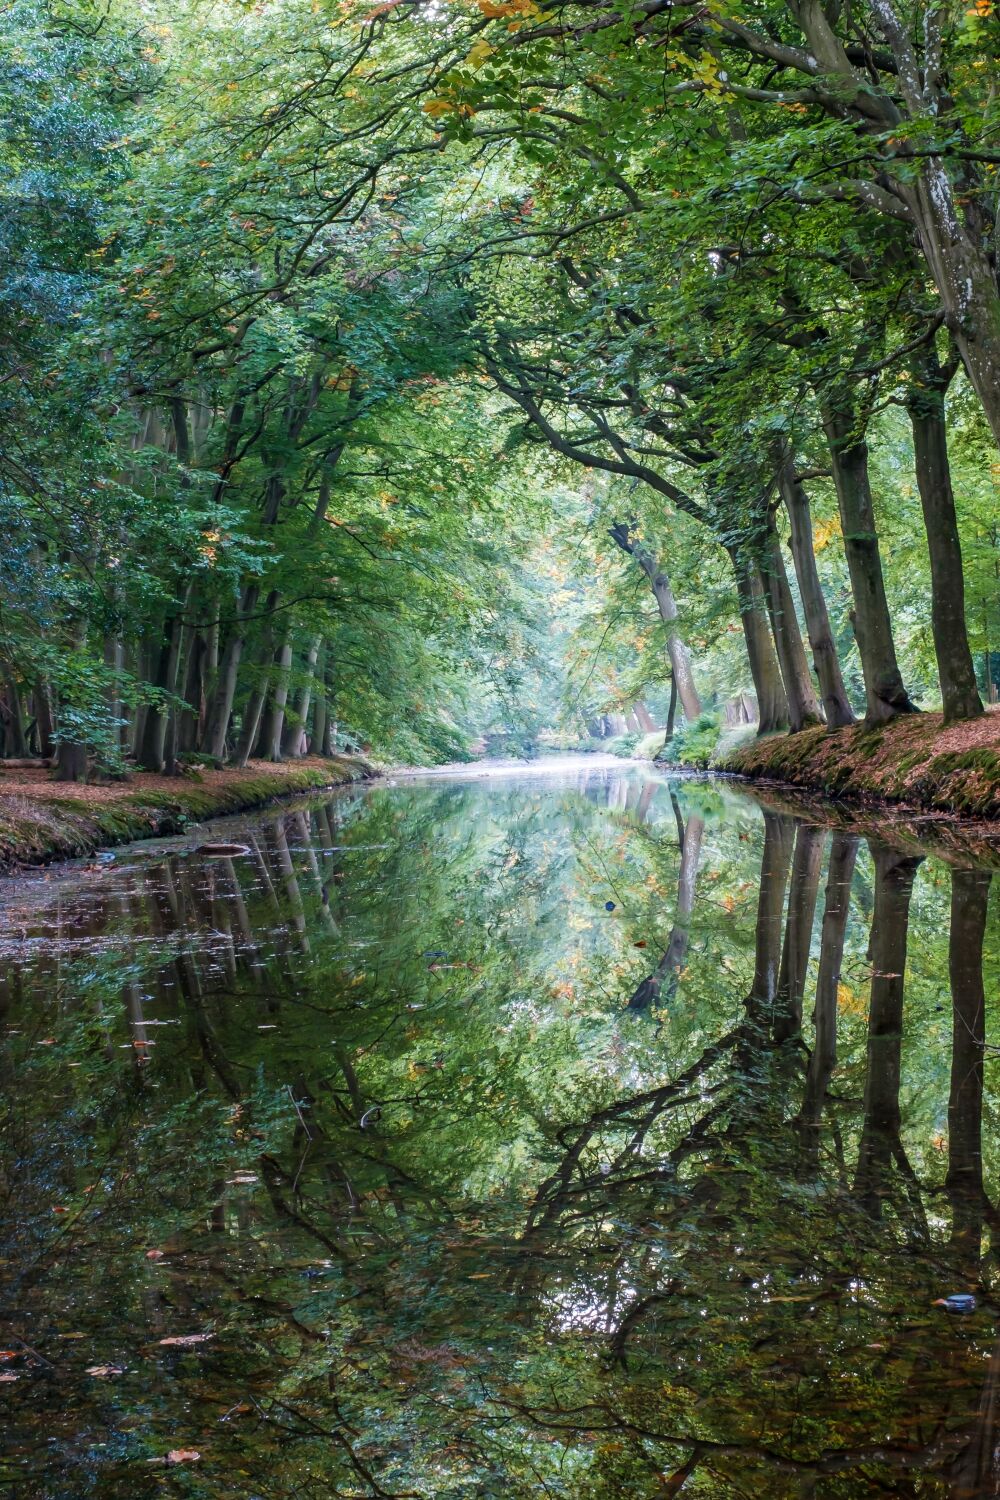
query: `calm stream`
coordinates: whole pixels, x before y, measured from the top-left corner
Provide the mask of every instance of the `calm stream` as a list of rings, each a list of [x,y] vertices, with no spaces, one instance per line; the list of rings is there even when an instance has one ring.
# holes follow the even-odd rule
[[[971,1497],[1000,1495],[1000,1182],[998,1172],[1000,885],[986,869],[896,846],[794,819],[730,785],[581,763],[559,771],[476,780],[429,778],[346,791],[18,883],[0,920],[0,1346],[0,1492],[17,1497],[581,1497]],[[973,1292],[975,1310],[953,1314],[935,1301]],[[195,852],[204,838],[246,846],[227,856]]]

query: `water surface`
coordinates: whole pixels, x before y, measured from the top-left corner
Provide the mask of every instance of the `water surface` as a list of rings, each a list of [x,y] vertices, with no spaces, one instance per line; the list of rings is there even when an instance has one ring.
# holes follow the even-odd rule
[[[997,892],[976,860],[868,837],[770,809],[733,787],[614,766],[488,780],[434,779],[346,792],[224,826],[245,853],[199,855],[199,834],[27,881],[10,892],[0,928],[0,1346],[0,1491],[18,1497],[584,1497],[971,1497],[999,1495],[1000,1345],[997,1333]],[[974,1312],[953,1316],[935,1300],[965,1291],[978,1299]]]

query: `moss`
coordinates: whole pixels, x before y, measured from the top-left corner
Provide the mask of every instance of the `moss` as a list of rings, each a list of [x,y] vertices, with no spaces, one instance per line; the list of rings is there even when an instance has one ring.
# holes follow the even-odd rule
[[[68,795],[40,798],[6,789],[0,792],[0,867],[38,864],[87,854],[100,846],[183,832],[188,825],[208,818],[255,809],[282,797],[358,780],[373,774],[372,767],[357,757],[335,757],[320,765],[285,769],[276,767],[273,773],[228,773],[222,781],[192,783],[187,777],[165,790],[161,784],[142,787],[141,778],[135,790],[109,801],[94,801]]]
[[[725,772],[789,785],[852,801],[891,803],[982,818],[1000,818],[1000,715],[945,729],[940,714],[924,714],[868,729],[863,726],[830,732],[812,729],[793,735],[760,740],[729,753],[714,768]]]

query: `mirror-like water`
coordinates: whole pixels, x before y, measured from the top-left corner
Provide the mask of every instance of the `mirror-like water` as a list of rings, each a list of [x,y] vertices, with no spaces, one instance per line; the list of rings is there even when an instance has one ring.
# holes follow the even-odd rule
[[[733,788],[623,768],[484,781],[430,780],[353,792],[225,827],[246,852],[209,858],[190,839],[29,882],[12,897],[0,929],[0,1276],[0,1492],[33,1497],[632,1497],[974,1497],[1000,1494],[997,1106],[998,898],[988,870],[818,826],[766,809]],[[952,1314],[935,1301],[973,1292],[975,1310]]]

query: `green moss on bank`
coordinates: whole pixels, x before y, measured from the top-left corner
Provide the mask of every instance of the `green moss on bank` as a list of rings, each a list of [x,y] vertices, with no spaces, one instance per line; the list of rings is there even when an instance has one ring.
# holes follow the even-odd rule
[[[888,803],[985,820],[1000,819],[1000,714],[994,713],[970,722],[944,728],[940,714],[927,714],[906,718],[870,731],[861,726],[829,732],[822,728],[809,729],[794,735],[772,736],[742,746],[716,759],[715,770],[866,804]]]
[[[93,800],[83,795],[40,796],[27,786],[0,783],[0,870],[86,855],[98,848],[148,838],[179,834],[192,824],[215,817],[253,810],[282,797],[360,780],[373,775],[373,766],[357,757],[343,756],[305,766],[281,766],[267,772],[255,770],[214,773],[203,782],[182,778],[166,783],[162,777],[144,789],[138,777],[136,791],[127,786],[109,800]]]

